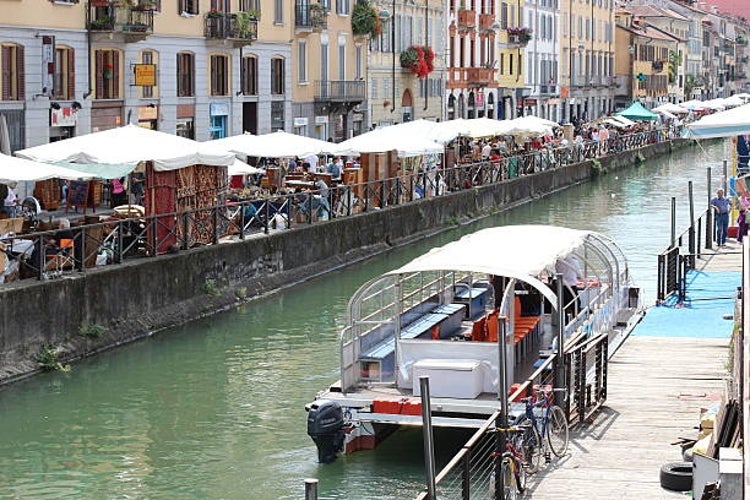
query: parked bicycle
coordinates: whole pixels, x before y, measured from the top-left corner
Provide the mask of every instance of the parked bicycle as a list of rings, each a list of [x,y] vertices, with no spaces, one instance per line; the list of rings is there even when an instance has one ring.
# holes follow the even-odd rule
[[[525,463],[522,445],[523,437],[527,431],[527,428],[520,426],[511,426],[511,427],[500,429],[496,429],[496,432],[502,432],[506,434],[505,443],[505,450],[501,453],[502,458],[500,474],[503,480],[503,487],[502,500],[516,500],[518,496],[523,494],[526,488],[527,478],[527,464]],[[497,457],[499,452],[495,452],[492,456]]]
[[[551,461],[551,453],[560,458],[564,456],[567,451],[569,440],[569,428],[567,418],[562,408],[554,404],[553,397],[554,392],[566,392],[566,389],[554,389],[549,385],[535,387],[534,396],[521,399],[525,404],[525,413],[516,421],[517,425],[525,429],[520,447],[523,451],[524,462],[527,466],[528,472],[532,474],[540,470],[542,456],[547,464]]]

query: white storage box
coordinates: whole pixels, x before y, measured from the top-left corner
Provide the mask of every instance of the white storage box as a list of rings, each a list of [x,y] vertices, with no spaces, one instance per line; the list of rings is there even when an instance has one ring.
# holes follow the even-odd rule
[[[481,362],[474,360],[423,359],[414,363],[412,371],[413,391],[414,396],[420,396],[420,376],[430,376],[429,390],[431,397],[440,397],[464,399],[474,399],[481,394],[483,385],[482,381]]]

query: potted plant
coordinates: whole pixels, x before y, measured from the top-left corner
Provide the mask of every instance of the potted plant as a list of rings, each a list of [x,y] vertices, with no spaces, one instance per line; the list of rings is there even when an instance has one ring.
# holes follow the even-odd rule
[[[137,6],[135,7],[139,10],[144,11],[152,11],[156,10],[156,2],[153,0],[140,0]]]
[[[207,18],[212,19],[219,18],[223,17],[224,13],[219,11],[214,8],[212,8],[206,15]]]
[[[402,67],[411,71],[420,78],[424,78],[434,70],[434,59],[435,55],[433,50],[428,46],[411,46],[400,54],[400,63]]]
[[[374,37],[378,35],[382,32],[382,27],[380,18],[377,11],[366,1],[355,3],[352,13],[352,21],[351,19],[352,33],[356,36],[367,36]]]
[[[103,16],[90,20],[90,30],[105,30],[112,29],[114,20],[112,16]]]
[[[250,12],[241,12],[234,13],[235,23],[235,35],[237,38],[244,39],[250,38],[251,34],[250,26],[252,21],[253,22],[257,21],[257,18],[250,14]]]

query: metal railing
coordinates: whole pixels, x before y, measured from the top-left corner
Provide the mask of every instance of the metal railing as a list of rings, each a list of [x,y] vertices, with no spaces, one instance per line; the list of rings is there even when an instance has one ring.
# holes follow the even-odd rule
[[[366,91],[366,81],[325,80],[327,81],[315,81],[315,100],[320,101],[361,101],[365,99]]]
[[[312,224],[322,221],[356,214],[501,182],[594,158],[602,153],[601,146],[593,141],[556,148],[545,148],[520,155],[502,157],[498,160],[463,164],[426,171],[416,171],[397,177],[376,180],[358,184],[342,184],[322,190],[268,194],[252,200],[236,201],[226,200],[212,207],[126,219],[115,218],[102,222],[73,227],[69,230],[53,230],[35,231],[21,235],[6,235],[0,239],[1,249],[11,261],[17,261],[20,278],[50,279],[72,271],[81,271],[101,265],[122,263],[125,259],[144,258],[216,243],[227,238],[243,240],[250,235]],[[652,143],[667,140],[667,136],[657,131],[633,134],[610,139],[607,146],[609,153],[637,149]],[[73,239],[73,249],[59,249],[59,239]]]
[[[665,302],[673,297],[680,301],[685,300],[688,272],[695,269],[696,261],[701,256],[702,238],[705,234],[705,247],[710,249],[711,241],[708,235],[712,234],[712,213],[706,209],[696,220],[691,222],[689,227],[674,237],[674,241],[662,252],[657,257],[657,294],[656,301],[657,305]]]

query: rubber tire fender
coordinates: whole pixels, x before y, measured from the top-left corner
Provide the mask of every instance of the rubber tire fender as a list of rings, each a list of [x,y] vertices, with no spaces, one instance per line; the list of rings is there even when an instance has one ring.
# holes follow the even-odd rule
[[[662,465],[660,472],[660,483],[662,488],[673,491],[688,491],[692,489],[693,479],[693,464],[690,462],[673,462]]]

